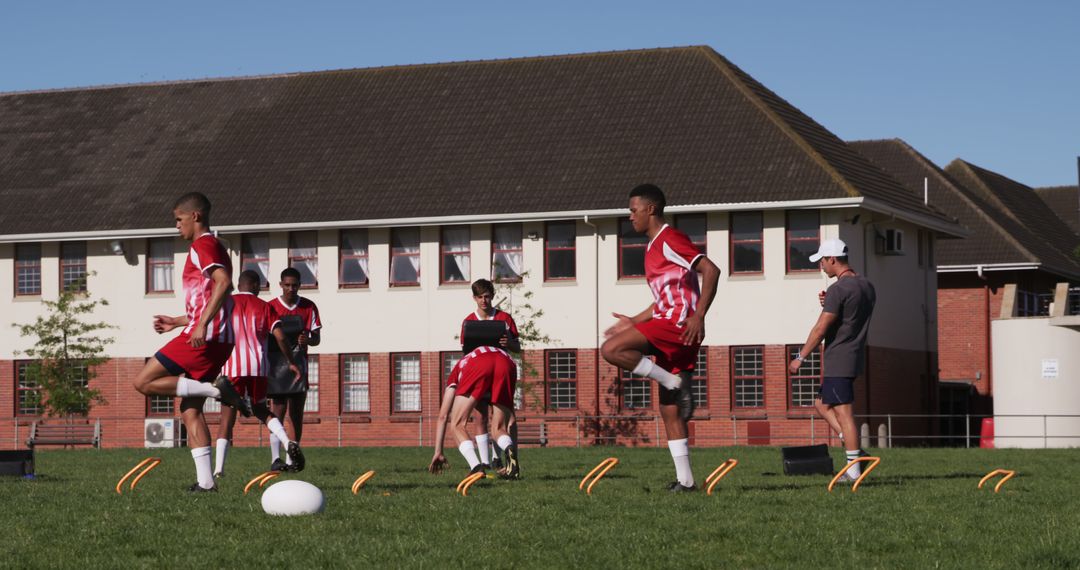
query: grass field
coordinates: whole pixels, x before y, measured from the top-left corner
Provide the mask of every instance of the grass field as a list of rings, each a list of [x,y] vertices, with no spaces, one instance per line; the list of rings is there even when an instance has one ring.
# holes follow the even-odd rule
[[[481,481],[466,498],[453,493],[466,468],[455,452],[450,473],[434,477],[423,471],[431,451],[417,448],[307,449],[308,470],[292,477],[312,482],[327,494],[327,511],[314,517],[270,518],[261,511],[258,490],[243,496],[243,484],[268,466],[265,449],[233,449],[220,494],[188,495],[184,490],[195,479],[189,453],[181,448],[157,453],[165,461],[132,492],[119,497],[114,490],[117,479],[149,452],[142,450],[41,451],[37,456],[37,480],[0,479],[0,500],[5,508],[0,567],[175,567],[191,565],[218,567],[547,567],[570,568],[675,567],[925,568],[930,567],[1080,567],[1080,479],[1073,450],[873,450],[883,461],[854,494],[846,487],[827,493],[828,476],[785,477],[776,448],[694,449],[694,469],[699,481],[728,456],[741,461],[713,493],[672,495],[663,490],[674,475],[666,448],[523,449],[521,482]],[[588,496],[576,489],[581,476],[610,454],[622,461]],[[1019,471],[998,493],[975,487],[982,475],[999,466]],[[349,491],[353,479],[370,468],[378,475],[355,497]],[[842,454],[833,450],[838,468]]]

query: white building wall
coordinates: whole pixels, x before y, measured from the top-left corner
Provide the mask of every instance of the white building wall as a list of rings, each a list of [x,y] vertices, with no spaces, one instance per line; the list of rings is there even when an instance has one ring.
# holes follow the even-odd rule
[[[1080,415],[1080,330],[1074,327],[1052,326],[1049,318],[996,319],[991,323],[994,385],[995,447],[1080,447],[1080,417],[1042,417],[1046,415]],[[1057,378],[1043,379],[1043,360],[1057,360]],[[1004,417],[1010,415],[1028,415],[1032,417]]]

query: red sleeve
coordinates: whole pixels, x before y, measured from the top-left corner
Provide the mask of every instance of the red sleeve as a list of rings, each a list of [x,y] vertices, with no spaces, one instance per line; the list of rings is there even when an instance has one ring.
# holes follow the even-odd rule
[[[452,370],[447,380],[446,386],[447,388],[452,387],[457,385],[460,374],[461,364],[462,360],[459,360],[455,365]]]
[[[191,248],[196,255],[193,261],[200,271],[207,273],[209,269],[215,266],[227,267],[228,260],[224,249],[216,239],[206,239],[200,238],[193,242]]]
[[[679,231],[669,227],[668,234],[662,244],[662,253],[667,260],[688,270],[690,270],[698,257],[702,257],[700,250],[695,246],[685,234]]]
[[[460,344],[464,345],[464,333],[465,323],[471,320],[472,314],[470,314],[462,321],[461,330],[459,337]]]
[[[517,329],[516,323],[513,318],[509,313],[503,312],[506,316],[506,321],[513,337],[515,338],[519,337],[518,327]]]
[[[311,314],[309,326],[309,331],[317,331],[322,328],[321,320],[317,306],[313,302],[311,305]]]
[[[269,330],[273,330],[280,322],[281,316],[273,301],[267,303]]]

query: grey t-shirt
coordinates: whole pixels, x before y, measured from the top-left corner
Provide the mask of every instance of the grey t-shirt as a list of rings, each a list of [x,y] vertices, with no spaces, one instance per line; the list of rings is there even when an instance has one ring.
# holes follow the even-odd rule
[[[871,283],[860,274],[841,278],[827,290],[823,308],[824,312],[836,314],[838,318],[825,334],[824,368],[823,375],[830,377],[856,377],[863,371],[865,360],[865,347],[868,329],[876,299],[876,293]]]

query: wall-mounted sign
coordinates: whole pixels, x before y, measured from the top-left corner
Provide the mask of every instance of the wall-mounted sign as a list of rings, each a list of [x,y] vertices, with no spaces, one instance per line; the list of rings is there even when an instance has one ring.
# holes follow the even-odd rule
[[[1057,379],[1059,375],[1059,366],[1058,359],[1042,359],[1041,363],[1042,373],[1042,379]]]

